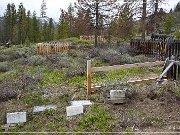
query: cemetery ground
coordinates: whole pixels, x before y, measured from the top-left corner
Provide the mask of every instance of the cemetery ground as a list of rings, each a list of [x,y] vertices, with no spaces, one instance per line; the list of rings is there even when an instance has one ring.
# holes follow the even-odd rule
[[[126,83],[129,80],[156,77],[162,72],[162,66],[156,67],[134,68],[123,70],[116,70],[105,72],[101,72],[93,73],[92,80],[94,85],[101,85],[101,89],[87,96],[86,89],[86,62],[91,59],[93,66],[118,65],[151,61],[156,61],[156,59],[144,56],[145,55],[135,55],[129,45],[120,45],[112,47],[107,47],[89,48],[84,47],[77,49],[73,49],[68,52],[45,55],[44,56],[36,55],[35,44],[34,46],[28,47],[13,46],[10,48],[1,48],[0,53],[0,126],[0,131],[3,132],[83,132],[150,132],[172,132],[176,133],[180,132],[180,83],[177,81],[169,81],[159,85],[154,81],[135,85]],[[84,108],[84,113],[76,116],[68,117],[66,115],[66,107],[70,105],[70,102],[75,100],[91,100],[94,105],[86,106]],[[3,127],[6,123],[6,114],[12,112],[27,112],[27,120],[25,123],[17,124],[6,129]],[[115,105],[109,102],[108,99],[110,90],[120,90],[122,89],[126,89],[127,102],[123,104],[119,104]],[[32,112],[34,106],[47,105],[50,104],[57,105],[57,109],[50,109],[37,113]]]

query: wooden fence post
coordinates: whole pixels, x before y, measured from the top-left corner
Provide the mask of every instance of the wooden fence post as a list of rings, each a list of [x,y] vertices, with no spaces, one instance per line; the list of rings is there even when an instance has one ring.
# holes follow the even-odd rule
[[[91,80],[92,75],[91,77],[92,70],[91,65],[91,60],[88,60],[87,63],[87,93],[88,95],[91,94],[91,82],[92,78]]]

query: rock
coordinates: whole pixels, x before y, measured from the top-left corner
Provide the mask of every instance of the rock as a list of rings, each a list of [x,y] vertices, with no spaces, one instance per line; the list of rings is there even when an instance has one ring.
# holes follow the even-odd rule
[[[80,114],[84,113],[83,112],[83,106],[81,105],[77,106],[70,106],[66,107],[67,116],[72,116]]]
[[[35,113],[45,111],[47,109],[54,109],[54,111],[57,107],[57,105],[44,105],[40,106],[34,106],[33,111]]]
[[[26,112],[16,112],[12,113],[7,113],[7,124],[13,124],[18,123],[22,123],[26,122]]]
[[[71,101],[71,105],[73,106],[77,106],[82,105],[82,106],[87,105],[92,105],[92,102],[89,100],[79,100],[77,101]]]

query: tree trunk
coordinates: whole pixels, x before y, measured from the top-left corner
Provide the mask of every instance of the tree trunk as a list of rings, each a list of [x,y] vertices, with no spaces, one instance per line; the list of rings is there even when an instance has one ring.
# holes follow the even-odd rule
[[[99,16],[98,9],[99,11],[98,7],[99,9],[99,4],[98,0],[96,0],[96,16],[95,29],[95,47],[99,46],[98,45],[98,28]]]
[[[158,6],[159,0],[155,0],[155,5],[154,18],[155,22],[154,23],[154,32],[157,33],[157,22],[156,21],[158,17],[157,15],[158,13]]]
[[[143,7],[142,20],[142,35],[141,39],[144,40],[145,40],[145,36],[146,26],[146,10],[147,4],[147,0],[143,0]]]

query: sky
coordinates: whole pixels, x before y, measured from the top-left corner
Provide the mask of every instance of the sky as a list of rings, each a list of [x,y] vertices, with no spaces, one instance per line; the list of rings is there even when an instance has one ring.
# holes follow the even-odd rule
[[[38,17],[39,15],[40,17],[40,9],[42,1],[43,0],[0,0],[0,16],[3,16],[4,13],[7,5],[9,3],[13,3],[17,6],[15,7],[18,8],[18,5],[22,2],[24,6],[27,9],[25,10],[30,10],[31,12],[36,11]],[[60,13],[60,8],[65,9],[63,10],[67,10],[67,8],[70,4],[70,3],[74,4],[73,3],[77,1],[78,0],[45,0],[47,7],[47,16],[52,18],[56,21],[58,21]],[[167,11],[170,10],[170,9],[175,7],[175,6],[180,0],[165,0],[167,1],[166,4],[163,5],[163,9],[164,7]],[[124,0],[120,0],[118,1],[122,1]]]

